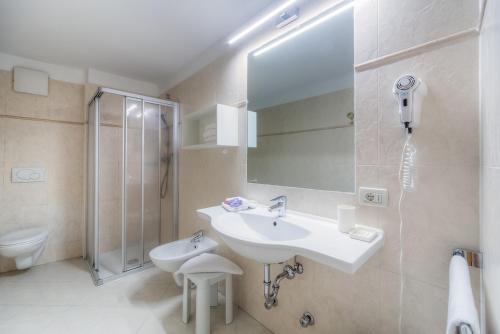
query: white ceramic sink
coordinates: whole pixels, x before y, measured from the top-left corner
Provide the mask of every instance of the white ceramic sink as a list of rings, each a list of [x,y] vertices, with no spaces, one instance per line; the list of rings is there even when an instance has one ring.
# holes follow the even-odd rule
[[[377,237],[371,242],[365,242],[353,239],[348,235],[338,231],[336,222],[330,219],[294,212],[289,210],[286,217],[276,218],[276,213],[269,213],[267,209],[262,207],[237,213],[229,213],[219,206],[197,210],[200,216],[210,221],[213,228],[230,248],[241,255],[262,263],[279,263],[288,260],[297,255],[303,256],[346,272],[353,273],[383,246],[384,234],[382,230],[366,227],[377,232]]]
[[[249,210],[249,211],[238,213],[226,213],[216,218],[212,223],[212,227],[217,231],[228,246],[242,255],[260,262],[267,263],[277,263],[285,261],[296,255],[295,252],[291,247],[277,247],[275,246],[284,245],[305,238],[310,235],[310,231],[296,224],[291,223],[288,218],[275,218],[275,214],[272,215],[262,210]]]

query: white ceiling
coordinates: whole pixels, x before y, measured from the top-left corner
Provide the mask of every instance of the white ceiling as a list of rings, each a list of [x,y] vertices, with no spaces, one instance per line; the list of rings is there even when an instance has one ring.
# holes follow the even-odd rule
[[[162,86],[212,46],[226,38],[275,1],[270,0],[91,0],[0,0],[0,52],[57,64],[81,68],[92,68],[123,76],[146,81]]]

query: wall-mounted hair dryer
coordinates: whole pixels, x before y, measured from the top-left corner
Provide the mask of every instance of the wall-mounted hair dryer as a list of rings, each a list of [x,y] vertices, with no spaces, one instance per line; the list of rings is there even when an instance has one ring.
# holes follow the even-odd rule
[[[393,92],[398,103],[399,113],[401,125],[405,129],[406,139],[403,149],[400,170],[400,178],[401,186],[404,191],[413,191],[415,188],[415,168],[417,151],[411,140],[413,129],[419,126],[422,103],[423,98],[427,93],[427,89],[424,83],[414,75],[407,74],[399,77],[395,82],[393,88]]]
[[[406,74],[398,78],[395,82],[393,88],[393,92],[398,102],[400,119],[402,126],[406,129],[408,133],[411,133],[414,128],[418,127],[420,120],[420,116],[422,103],[422,99],[427,93],[427,89],[424,83],[414,75]]]

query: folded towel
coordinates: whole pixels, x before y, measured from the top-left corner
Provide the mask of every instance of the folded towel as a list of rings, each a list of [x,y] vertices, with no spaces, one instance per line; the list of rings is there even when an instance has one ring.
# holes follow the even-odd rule
[[[211,123],[200,126],[200,136],[203,142],[207,143],[216,141],[217,135],[217,125],[214,123]]]
[[[228,211],[233,212],[235,212],[249,209],[250,207],[250,201],[242,197],[230,197],[232,198],[227,198],[221,203],[222,207]]]
[[[221,206],[227,211],[232,212],[236,212],[240,211],[247,210],[250,208],[248,205],[243,205],[236,207],[231,207],[231,206],[224,203],[221,203]]]
[[[243,271],[240,267],[231,261],[221,256],[215,254],[209,253],[204,253],[200,255],[192,258],[184,263],[174,274],[174,279],[178,285],[182,285],[183,279],[183,274],[208,273],[228,273],[236,275],[242,275]]]
[[[455,334],[458,326],[462,324],[469,324],[474,334],[480,334],[480,330],[478,313],[476,307],[470,281],[469,270],[466,260],[461,255],[454,255],[451,260],[449,270],[449,296],[448,309],[447,334]]]
[[[226,198],[223,203],[231,207],[238,207],[244,204],[245,199],[240,197],[234,197],[230,198]]]
[[[213,129],[215,130],[216,128],[216,124],[214,123],[210,123],[204,126],[204,131]]]
[[[204,135],[215,135],[217,133],[217,129],[215,128],[211,128],[207,129],[204,129],[203,134]]]
[[[202,136],[205,137],[209,137],[216,136],[217,132],[215,129],[210,129],[212,130],[207,130],[203,131]]]
[[[213,135],[209,136],[203,136],[203,142],[207,143],[208,142],[215,142],[217,138],[216,135]]]

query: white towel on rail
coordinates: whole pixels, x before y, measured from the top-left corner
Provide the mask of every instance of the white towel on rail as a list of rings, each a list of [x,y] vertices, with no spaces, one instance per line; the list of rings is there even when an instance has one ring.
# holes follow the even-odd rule
[[[451,258],[449,273],[449,294],[448,309],[447,334],[455,334],[457,327],[461,324],[469,324],[474,334],[480,334],[480,329],[478,313],[477,311],[470,281],[469,267],[465,259],[461,255],[456,255]]]

